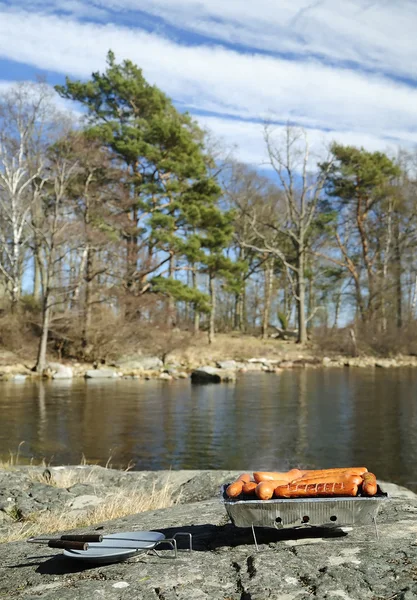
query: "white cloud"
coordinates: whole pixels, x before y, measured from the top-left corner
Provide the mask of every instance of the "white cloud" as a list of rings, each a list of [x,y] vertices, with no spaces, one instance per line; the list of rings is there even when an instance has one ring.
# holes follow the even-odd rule
[[[226,149],[234,148],[233,156],[238,160],[257,166],[267,166],[268,159],[265,147],[263,126],[259,123],[245,122],[229,119],[224,119],[213,117],[200,117],[198,122],[213,134],[215,138],[226,141]],[[392,156],[396,155],[400,144],[406,147],[411,145],[411,139],[406,142],[402,139],[387,142],[383,137],[365,133],[344,131],[338,130],[327,132],[315,128],[306,130],[309,143],[311,147],[311,154],[313,158],[313,163],[325,157],[330,144],[334,141],[344,144],[362,147],[369,151],[383,150]],[[274,138],[278,140],[284,132],[284,126],[275,126],[273,130]]]
[[[364,67],[391,73],[417,78],[417,46],[414,42],[417,23],[417,4],[412,0],[333,0],[260,0],[253,2],[246,0],[139,0],[95,0],[86,4],[94,17],[93,11],[98,9],[118,11],[129,10],[133,12],[139,10],[161,18],[167,23],[188,31],[205,35],[213,39],[274,52],[289,52],[308,56],[312,54],[320,55],[329,60],[353,61]],[[48,0],[58,7],[64,6],[70,0]],[[28,0],[19,0],[23,4]]]
[[[14,10],[4,11],[0,15],[0,56],[73,76],[88,77],[92,71],[105,68],[105,56],[109,48],[114,50],[118,59],[130,58],[143,68],[145,76],[180,103],[195,110],[216,112],[224,117],[232,115],[252,120],[267,117],[282,121],[290,120],[318,131],[322,129],[333,129],[346,139],[363,140],[374,148],[394,143],[409,143],[413,133],[417,131],[417,89],[376,74],[368,75],[352,70],[326,66],[314,60],[294,61],[258,54],[240,54],[220,46],[202,46],[192,47],[178,44],[159,35],[147,33],[139,29],[123,27],[112,24],[81,23],[73,19]],[[252,126],[219,119],[226,136],[242,138]],[[259,156],[259,152],[246,144],[243,152],[247,160],[253,163],[251,155]],[[244,5],[238,0],[231,0],[224,4],[226,12]],[[192,0],[175,0],[178,7],[194,6]],[[291,3],[284,1],[281,5],[289,12]],[[220,7],[220,0],[213,0],[213,8]],[[169,0],[154,0],[161,5]],[[391,136],[395,142],[387,142]]]

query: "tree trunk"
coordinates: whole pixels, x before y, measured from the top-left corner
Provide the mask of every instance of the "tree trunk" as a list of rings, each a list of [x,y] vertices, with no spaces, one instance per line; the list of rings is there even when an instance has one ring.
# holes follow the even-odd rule
[[[307,342],[307,333],[305,311],[305,273],[304,275],[305,267],[305,249],[302,242],[298,250],[297,261],[297,309],[298,331],[298,336],[297,343],[303,344]]]
[[[211,309],[209,323],[208,338],[209,344],[212,344],[215,338],[215,316],[216,306],[215,285],[214,277],[211,273],[209,276],[209,290],[211,305]]]
[[[136,272],[137,270],[139,254],[138,241],[136,233],[126,235],[127,245],[126,257],[127,261],[126,268],[127,269],[126,276],[126,285],[129,290],[135,291]],[[138,221],[138,208],[133,208],[130,213],[129,216],[133,229],[136,230]]]
[[[87,262],[87,258],[89,253],[89,246],[87,243],[82,252],[77,280],[77,282],[71,295],[70,305],[71,309],[75,307],[79,299],[80,292],[82,283],[85,278],[85,271]],[[70,270],[75,280],[75,266],[71,264]],[[72,284],[72,276],[70,281]]]
[[[41,336],[39,344],[38,351],[36,367],[36,372],[41,374],[44,370],[46,365],[46,354],[48,337],[50,320],[49,292],[48,291],[45,295],[43,303],[42,326]]]
[[[312,260],[310,263],[310,276],[308,280],[308,317],[309,319],[306,325],[308,334],[312,330],[314,323],[314,312],[316,308],[316,302],[313,276],[314,268],[314,264]]]
[[[40,267],[39,263],[40,257],[38,256],[39,252],[35,247],[33,259],[34,266],[33,281],[33,295],[35,302],[40,301],[41,295],[41,280]]]
[[[362,250],[362,254],[367,274],[368,286],[368,302],[366,311],[362,311],[364,306],[360,307],[362,318],[365,322],[373,319],[374,313],[375,296],[374,275],[372,268],[372,264],[369,253],[369,244],[367,234],[365,228],[365,224],[368,214],[366,206],[362,209],[363,198],[359,195],[357,204],[356,217],[357,225],[361,241]]]
[[[241,312],[242,296],[241,292],[237,292],[236,294],[235,292],[234,308],[234,312],[233,329],[237,331],[240,331],[242,326],[241,319]]]
[[[268,334],[268,330],[270,315],[271,301],[272,297],[273,279],[273,261],[268,260],[266,264],[264,274],[264,307],[262,321],[262,339],[266,339]]]
[[[341,297],[341,293],[337,293],[335,303],[335,313],[334,320],[333,329],[336,329],[338,325],[339,315],[340,311]]]
[[[93,252],[90,246],[86,246],[85,269],[85,295],[84,302],[83,321],[84,319],[81,341],[81,345],[84,350],[88,347],[92,316],[92,304],[91,300],[92,292],[93,270]]]
[[[394,214],[394,259],[395,281],[396,314],[396,318],[397,328],[402,328],[403,320],[403,314],[402,316],[403,309],[402,286],[401,280],[402,272],[401,250],[400,243],[400,227],[398,214]]]
[[[194,329],[194,335],[198,335],[200,328],[200,313],[197,304],[194,304],[194,321],[193,325]],[[192,271],[191,269],[192,277],[192,285],[193,289],[197,289],[197,276],[196,267],[192,266]]]
[[[175,299],[171,296],[169,296],[168,301],[168,307],[167,322],[168,326],[172,328],[176,326],[177,317],[176,312],[176,306]],[[176,259],[175,255],[173,252],[170,254],[169,265],[169,278],[173,280],[175,275]]]

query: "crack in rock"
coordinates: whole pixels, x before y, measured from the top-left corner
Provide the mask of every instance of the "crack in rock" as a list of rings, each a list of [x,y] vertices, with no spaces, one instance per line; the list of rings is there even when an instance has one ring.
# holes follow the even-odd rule
[[[252,600],[252,595],[248,592],[243,584],[242,579],[240,574],[241,572],[241,566],[238,562],[234,562],[233,561],[232,566],[236,573],[236,584],[238,593],[240,593],[240,600]]]
[[[255,566],[255,557],[251,555],[247,559],[247,572],[249,576],[249,580],[256,576],[257,570]]]

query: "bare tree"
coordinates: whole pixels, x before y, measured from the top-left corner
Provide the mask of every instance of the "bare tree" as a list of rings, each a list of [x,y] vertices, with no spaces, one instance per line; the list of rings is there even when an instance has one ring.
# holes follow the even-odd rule
[[[270,165],[277,176],[280,184],[280,197],[265,207],[263,211],[252,214],[252,228],[256,233],[258,241],[254,244],[246,244],[251,248],[277,257],[284,265],[296,303],[298,327],[298,343],[305,343],[307,339],[306,292],[306,259],[311,241],[310,237],[317,213],[318,205],[331,163],[326,169],[310,171],[310,148],[306,131],[288,125],[280,135],[271,125],[266,125],[264,131],[265,139]]]
[[[43,157],[38,155],[34,158],[34,151],[42,134],[40,124],[45,120],[45,111],[49,106],[48,91],[43,84],[22,83],[14,86],[0,96],[0,240],[3,252],[0,258],[0,270],[10,291],[12,311],[14,310],[19,300],[21,290],[24,262],[31,239],[32,232],[29,226],[29,219],[32,208],[39,195],[39,182],[44,166]]]
[[[72,209],[68,201],[68,191],[77,175],[78,161],[73,158],[64,138],[62,142],[52,147],[49,154],[48,179],[43,187],[42,195],[43,211],[44,216],[41,227],[37,228],[36,234],[41,241],[42,252],[41,271],[42,295],[42,319],[41,332],[35,369],[39,374],[45,370],[47,344],[53,308],[64,303],[69,293],[70,289],[58,284],[58,275],[66,255],[71,250],[71,238],[76,245],[79,241],[75,236],[71,236],[71,227],[77,227],[74,222]]]

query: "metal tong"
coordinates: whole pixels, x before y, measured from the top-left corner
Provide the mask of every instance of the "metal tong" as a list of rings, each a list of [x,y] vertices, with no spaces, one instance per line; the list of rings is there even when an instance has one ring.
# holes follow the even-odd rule
[[[89,547],[89,543],[100,543],[104,540],[102,535],[91,534],[89,535],[63,535],[58,538],[38,537],[32,537],[27,540],[28,543],[45,544],[49,547],[52,548],[71,550],[81,550],[86,551]]]

